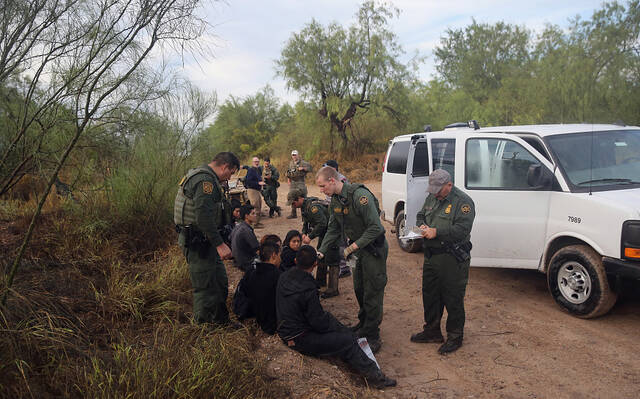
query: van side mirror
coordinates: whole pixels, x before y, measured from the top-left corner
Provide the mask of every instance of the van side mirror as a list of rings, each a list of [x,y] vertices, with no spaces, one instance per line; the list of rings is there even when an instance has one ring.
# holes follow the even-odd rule
[[[529,166],[527,176],[527,182],[530,187],[538,189],[541,189],[550,187],[553,180],[553,176],[551,172],[547,168],[540,164],[534,164]]]

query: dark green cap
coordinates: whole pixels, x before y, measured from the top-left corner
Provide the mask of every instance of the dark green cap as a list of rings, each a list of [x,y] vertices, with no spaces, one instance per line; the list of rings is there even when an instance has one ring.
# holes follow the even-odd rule
[[[290,205],[296,200],[301,197],[305,197],[305,195],[304,190],[296,188],[290,191],[287,196],[287,204]]]

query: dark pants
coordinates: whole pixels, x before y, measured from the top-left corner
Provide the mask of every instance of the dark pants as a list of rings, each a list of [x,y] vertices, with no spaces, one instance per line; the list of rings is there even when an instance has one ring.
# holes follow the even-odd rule
[[[193,307],[194,317],[197,323],[208,323],[225,324],[229,322],[229,314],[226,304],[228,293],[228,280],[225,268],[215,248],[210,247],[206,258],[201,258],[196,250],[182,249],[187,259],[193,291]]]
[[[328,250],[323,259],[318,261],[316,272],[316,281],[323,287],[327,285],[327,276],[328,268],[333,267],[338,265],[340,261],[340,255],[339,250],[337,245],[332,245]],[[323,237],[318,237],[317,250],[322,246]]]
[[[353,275],[354,292],[360,308],[358,315],[361,336],[365,336],[371,339],[379,339],[380,326],[383,315],[383,307],[384,291],[387,282],[386,263],[388,252],[388,244],[385,238],[383,247],[379,249],[379,256],[375,256],[366,249],[361,249],[357,251],[358,260],[357,260]]]
[[[464,299],[468,278],[470,261],[458,263],[452,255],[444,253],[431,256],[425,248],[425,257],[423,267],[422,290],[425,326],[425,330],[440,331],[440,323],[445,307],[448,314],[446,326],[447,339],[462,338],[465,320]]]
[[[262,190],[262,194],[265,202],[270,209],[270,215],[277,211],[279,208],[277,204],[277,188],[272,185],[265,185]]]
[[[357,342],[357,337],[347,328],[340,324],[340,327],[334,331],[324,333],[308,332],[301,336],[294,339],[295,344],[292,348],[305,355],[309,355],[323,357],[338,357],[362,375],[366,377],[374,377],[379,371],[374,361],[369,358],[362,350]]]

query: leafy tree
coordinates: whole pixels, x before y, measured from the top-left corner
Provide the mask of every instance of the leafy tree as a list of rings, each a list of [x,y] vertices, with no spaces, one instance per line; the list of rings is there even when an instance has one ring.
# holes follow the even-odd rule
[[[499,22],[493,25],[485,24],[480,24],[473,20],[472,24],[463,29],[447,29],[445,36],[441,38],[441,45],[435,48],[436,68],[444,80],[454,87],[467,91],[471,97],[478,101],[483,101],[502,86],[503,79],[516,74],[523,69],[527,69],[529,58],[530,32],[523,27]]]
[[[157,96],[157,89],[149,84],[148,76],[156,76],[155,71],[145,62],[155,49],[164,45],[193,51],[198,39],[205,31],[207,24],[197,17],[198,0],[160,0],[138,1],[111,0],[99,2],[88,1],[28,0],[17,2],[5,2],[0,23],[0,29],[10,32],[17,40],[3,39],[0,54],[0,84],[7,88],[11,74],[30,69],[34,72],[24,79],[23,104],[13,115],[15,129],[0,159],[0,184],[15,178],[16,168],[7,166],[7,160],[32,156],[34,149],[22,153],[16,144],[26,139],[29,134],[46,139],[57,129],[70,126],[67,136],[60,140],[60,151],[49,155],[52,163],[45,191],[40,199],[20,248],[7,276],[3,298],[4,303],[47,196],[65,163],[84,135],[114,121],[109,119],[117,110],[128,107],[135,109],[148,100]],[[1,54],[17,54],[10,57]]]
[[[219,108],[215,122],[202,132],[193,149],[199,154],[198,158],[205,162],[217,149],[223,148],[227,151],[231,151],[245,158],[252,156],[257,149],[271,141],[283,123],[291,118],[292,108],[287,104],[280,106],[279,100],[270,86],[266,86],[255,94],[244,98],[232,96],[222,104]]]
[[[321,116],[328,120],[332,132],[335,128],[345,147],[350,140],[347,131],[356,117],[374,107],[383,109],[394,118],[401,118],[401,112],[393,106],[393,98],[397,99],[407,83],[413,79],[413,75],[408,67],[398,60],[402,52],[396,36],[388,27],[388,20],[396,16],[399,10],[385,3],[367,2],[363,3],[356,15],[356,22],[347,29],[335,23],[323,26],[314,20],[297,33],[293,34],[282,50],[281,57],[276,63],[278,73],[285,78],[288,88],[298,91],[307,99],[312,101],[318,105]]]

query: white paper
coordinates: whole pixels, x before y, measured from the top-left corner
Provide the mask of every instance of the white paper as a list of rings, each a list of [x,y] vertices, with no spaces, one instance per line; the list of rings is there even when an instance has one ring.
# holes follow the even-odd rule
[[[359,338],[358,341],[357,341],[360,347],[363,351],[369,358],[375,362],[376,366],[380,369],[379,365],[370,347],[366,338]]]
[[[422,239],[422,231],[418,226],[414,226],[411,230],[407,231],[407,230],[404,231],[405,235],[400,237],[401,240],[406,241],[411,240]]]

